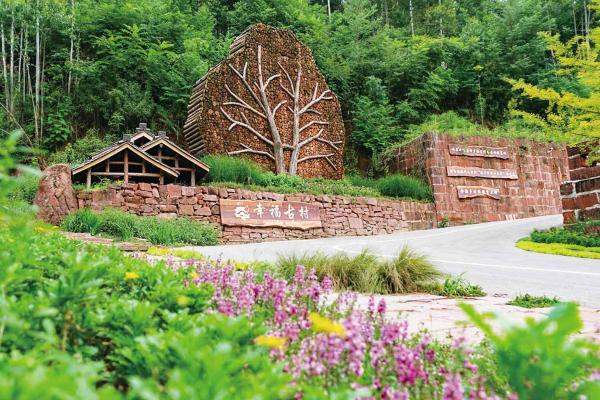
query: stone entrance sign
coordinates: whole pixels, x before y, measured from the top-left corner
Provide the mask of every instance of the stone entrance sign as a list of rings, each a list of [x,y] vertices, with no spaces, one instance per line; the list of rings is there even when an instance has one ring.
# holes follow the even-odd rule
[[[261,201],[239,200],[220,199],[219,203],[220,205],[221,221],[222,225],[237,226],[266,227],[275,227],[292,228],[304,230],[322,227],[319,207],[313,204],[298,202],[276,201]]]
[[[449,144],[449,154],[454,155],[477,157],[497,158],[504,159],[508,159],[509,157],[508,147],[495,147],[473,146],[467,146],[459,144]]]
[[[458,196],[461,199],[480,197],[489,197],[493,199],[500,200],[500,189],[481,186],[457,186],[457,190]]]
[[[519,178],[515,169],[490,169],[474,167],[469,167],[447,166],[447,175],[450,177],[471,177],[476,178],[499,179],[511,179],[515,180]]]

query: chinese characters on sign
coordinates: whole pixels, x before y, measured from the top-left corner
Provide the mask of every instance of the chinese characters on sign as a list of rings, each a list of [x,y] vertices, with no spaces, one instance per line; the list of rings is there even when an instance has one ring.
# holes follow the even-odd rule
[[[246,226],[259,227],[264,226],[303,229],[317,228],[322,227],[319,208],[315,205],[298,202],[264,201],[236,200],[220,199],[221,221],[223,225],[238,226]]]
[[[450,177],[472,177],[477,178],[500,179],[518,179],[518,176],[516,170],[510,169],[489,169],[473,167],[469,167],[447,166],[447,175]]]
[[[458,196],[461,199],[479,197],[489,197],[493,199],[500,200],[500,189],[480,186],[457,186],[457,190]]]
[[[458,144],[449,144],[449,153],[452,155],[456,155],[476,157],[483,157],[494,158],[507,159],[509,158],[508,151],[507,147],[498,148],[477,146],[466,146]]]

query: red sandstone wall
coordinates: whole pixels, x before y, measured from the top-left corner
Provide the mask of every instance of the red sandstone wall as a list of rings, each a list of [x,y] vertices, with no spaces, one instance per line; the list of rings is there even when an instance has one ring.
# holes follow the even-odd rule
[[[433,190],[437,212],[438,221],[447,218],[453,224],[493,221],[556,214],[561,213],[560,184],[568,179],[569,173],[566,149],[560,146],[523,140],[497,139],[485,137],[456,137],[443,134],[427,134],[399,149],[396,157],[390,164],[391,169],[403,173],[410,173],[422,176],[428,181]],[[448,177],[447,166],[472,167],[495,169],[513,169],[517,171],[518,180],[460,177]],[[468,146],[508,147],[509,159],[460,156],[450,154],[449,147],[452,143]],[[456,186],[483,186],[500,190],[500,200],[484,197],[458,199]]]
[[[561,188],[563,215],[563,222],[566,224],[575,222],[579,220],[600,219],[600,165],[590,166],[586,164],[585,156],[581,154],[579,150],[575,149],[569,149],[569,157],[570,181],[564,183]]]
[[[316,204],[320,209],[323,227],[304,231],[291,228],[222,226],[221,239],[225,242],[238,242],[292,239],[305,239],[336,236],[371,235],[418,229],[432,228],[435,224],[435,206],[430,203],[382,200],[373,198],[355,198],[340,196],[318,196],[302,194],[291,194],[287,195],[267,192],[254,192],[246,190],[208,187],[185,187],[174,185],[162,185],[140,183],[113,187],[97,191],[82,191],[77,193],[78,207],[89,207],[98,210],[108,207],[119,208],[139,215],[169,217],[186,216],[220,225],[219,198],[271,201],[298,201]]]

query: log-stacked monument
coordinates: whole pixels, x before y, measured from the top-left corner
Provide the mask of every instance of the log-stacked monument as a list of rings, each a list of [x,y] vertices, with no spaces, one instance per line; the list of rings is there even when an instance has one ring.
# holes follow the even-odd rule
[[[343,176],[343,151],[345,139],[344,128],[338,100],[319,71],[309,48],[300,42],[291,31],[267,26],[263,24],[257,24],[250,27],[232,43],[229,56],[214,67],[194,85],[190,101],[184,134],[189,150],[196,154],[223,154],[248,157],[276,173],[285,173],[307,177],[324,177],[338,179]]]

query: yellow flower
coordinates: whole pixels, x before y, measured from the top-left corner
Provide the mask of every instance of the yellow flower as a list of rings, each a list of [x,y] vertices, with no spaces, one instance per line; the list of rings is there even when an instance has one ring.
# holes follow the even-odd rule
[[[286,339],[282,337],[273,336],[267,335],[263,335],[256,337],[254,341],[256,345],[262,345],[277,349],[282,349],[286,344]]]
[[[180,296],[177,296],[176,300],[178,304],[178,305],[184,307],[190,304],[191,300],[188,296],[182,295],[178,295]]]
[[[235,264],[234,265],[236,270],[244,270],[248,268],[249,266],[249,264],[244,262],[235,262]]]
[[[139,278],[140,277],[138,273],[134,272],[125,272],[125,280],[134,280]]]
[[[198,278],[199,276],[196,272],[192,272],[189,274],[189,278],[192,279]]]
[[[312,323],[312,327],[313,331],[318,332],[328,333],[337,335],[341,337],[346,337],[346,331],[344,327],[340,324],[318,314],[313,312],[309,314],[309,318]]]

